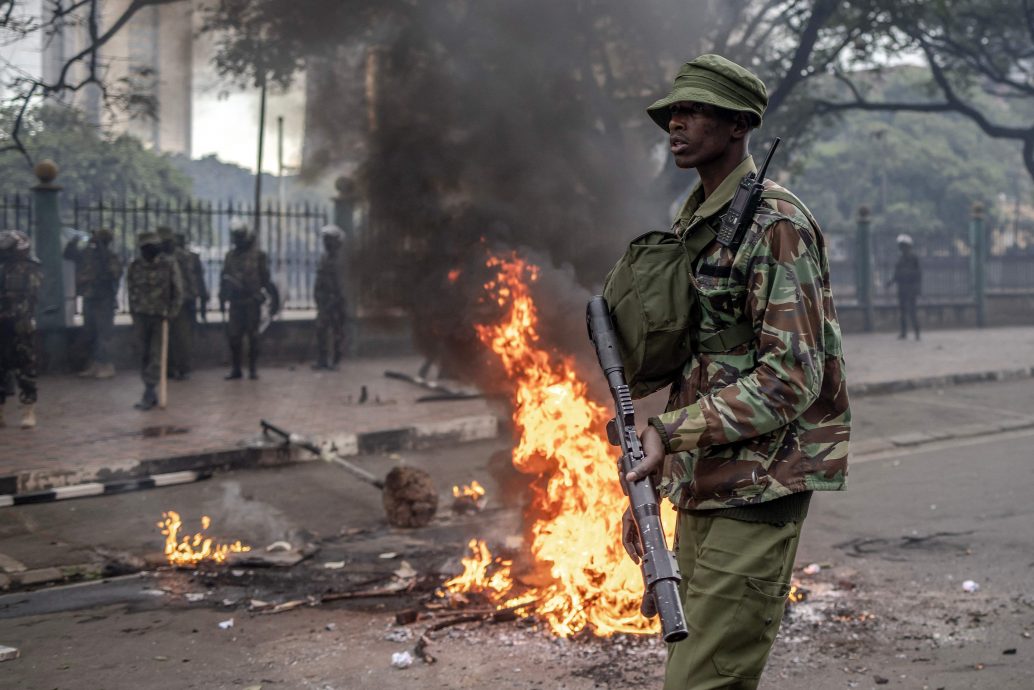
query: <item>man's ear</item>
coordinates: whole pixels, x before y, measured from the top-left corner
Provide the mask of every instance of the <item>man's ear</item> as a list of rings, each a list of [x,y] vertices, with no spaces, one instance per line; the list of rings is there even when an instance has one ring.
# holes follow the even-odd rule
[[[750,118],[748,114],[743,112],[736,112],[732,118],[733,128],[731,134],[734,139],[739,139],[746,138],[749,134],[752,128]]]

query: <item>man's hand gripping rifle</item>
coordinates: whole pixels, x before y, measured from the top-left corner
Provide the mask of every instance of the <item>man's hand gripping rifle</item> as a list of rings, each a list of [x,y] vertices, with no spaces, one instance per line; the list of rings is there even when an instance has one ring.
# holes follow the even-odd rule
[[[594,296],[587,305],[587,324],[590,338],[594,344],[600,365],[607,379],[615,405],[616,416],[608,425],[608,438],[613,445],[621,447],[620,475],[623,491],[630,498],[631,511],[643,549],[641,568],[647,597],[651,596],[661,619],[663,639],[670,643],[685,639],[688,633],[677,585],[681,578],[676,561],[667,547],[660,520],[658,498],[650,476],[629,482],[624,477],[644,460],[644,452],[636,431],[635,412],[618,349],[617,338],[607,303],[602,296]]]

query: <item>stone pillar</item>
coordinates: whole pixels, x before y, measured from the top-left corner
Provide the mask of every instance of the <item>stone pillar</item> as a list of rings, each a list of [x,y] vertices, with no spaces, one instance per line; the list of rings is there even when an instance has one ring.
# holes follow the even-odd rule
[[[42,263],[44,279],[38,301],[37,322],[40,330],[64,329],[73,325],[75,303],[74,288],[71,281],[66,280],[64,265],[59,201],[61,186],[54,182],[59,172],[57,164],[50,160],[42,160],[35,167],[34,172],[40,182],[33,188],[34,226],[31,231],[35,253]]]
[[[69,341],[70,328],[73,324],[75,304],[74,279],[68,275],[62,253],[62,239],[59,201],[61,186],[55,183],[59,170],[57,165],[51,160],[42,160],[35,167],[34,172],[39,182],[32,190],[34,221],[31,231],[34,250],[42,265],[43,281],[37,303],[37,320],[40,348],[39,369],[46,371],[62,371],[68,367]]]
[[[357,356],[359,350],[358,345],[361,334],[359,319],[360,309],[360,288],[355,257],[358,249],[358,238],[354,220],[354,204],[355,200],[353,186],[350,179],[341,175],[335,180],[336,195],[333,199],[334,217],[333,221],[344,233],[343,251],[347,290],[346,302],[345,355],[351,358]]]
[[[970,237],[971,255],[971,274],[973,279],[976,322],[978,328],[986,327],[986,280],[987,238],[984,229],[984,207],[982,203],[974,202],[971,211]]]
[[[870,225],[870,212],[867,207],[863,206],[858,209],[855,255],[856,287],[858,304],[862,309],[864,331],[869,332],[873,331],[874,327],[873,296],[873,286],[874,282]]]

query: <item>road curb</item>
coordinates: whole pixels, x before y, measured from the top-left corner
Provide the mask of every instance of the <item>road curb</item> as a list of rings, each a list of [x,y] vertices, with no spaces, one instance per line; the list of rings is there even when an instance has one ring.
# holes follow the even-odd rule
[[[251,443],[232,448],[187,455],[127,462],[93,471],[63,468],[28,469],[0,477],[0,506],[49,500],[44,494],[69,486],[73,490],[64,492],[66,498],[116,493],[128,490],[151,488],[160,476],[175,473],[195,472],[209,474],[233,470],[287,465],[299,462],[310,462],[314,457],[308,453],[260,438]],[[501,422],[495,415],[476,415],[407,427],[358,433],[346,433],[322,437],[324,442],[333,443],[338,453],[343,456],[423,449],[497,438]],[[40,500],[22,500],[27,494],[39,494]]]
[[[1034,428],[1034,417],[1028,418],[1015,418],[992,423],[974,423],[955,426],[951,428],[909,432],[885,438],[870,439],[851,444],[851,455],[859,458],[889,451],[921,447],[925,445],[956,439],[965,439]]]
[[[1014,368],[976,372],[968,372],[946,375],[919,377],[867,383],[848,383],[849,392],[852,397],[861,397],[873,395],[881,395],[920,389],[943,387],[985,382],[998,382],[1030,378],[1034,377],[1034,367]]]

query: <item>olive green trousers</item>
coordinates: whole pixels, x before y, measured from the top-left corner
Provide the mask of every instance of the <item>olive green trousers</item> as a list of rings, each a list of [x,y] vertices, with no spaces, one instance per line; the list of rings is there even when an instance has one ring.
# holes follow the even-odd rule
[[[719,689],[752,690],[757,686],[782,619],[801,530],[800,522],[778,525],[748,522],[722,517],[700,517],[680,512],[676,540],[676,554],[682,577],[680,590],[689,630],[688,639],[669,645],[664,690],[708,690]]]

